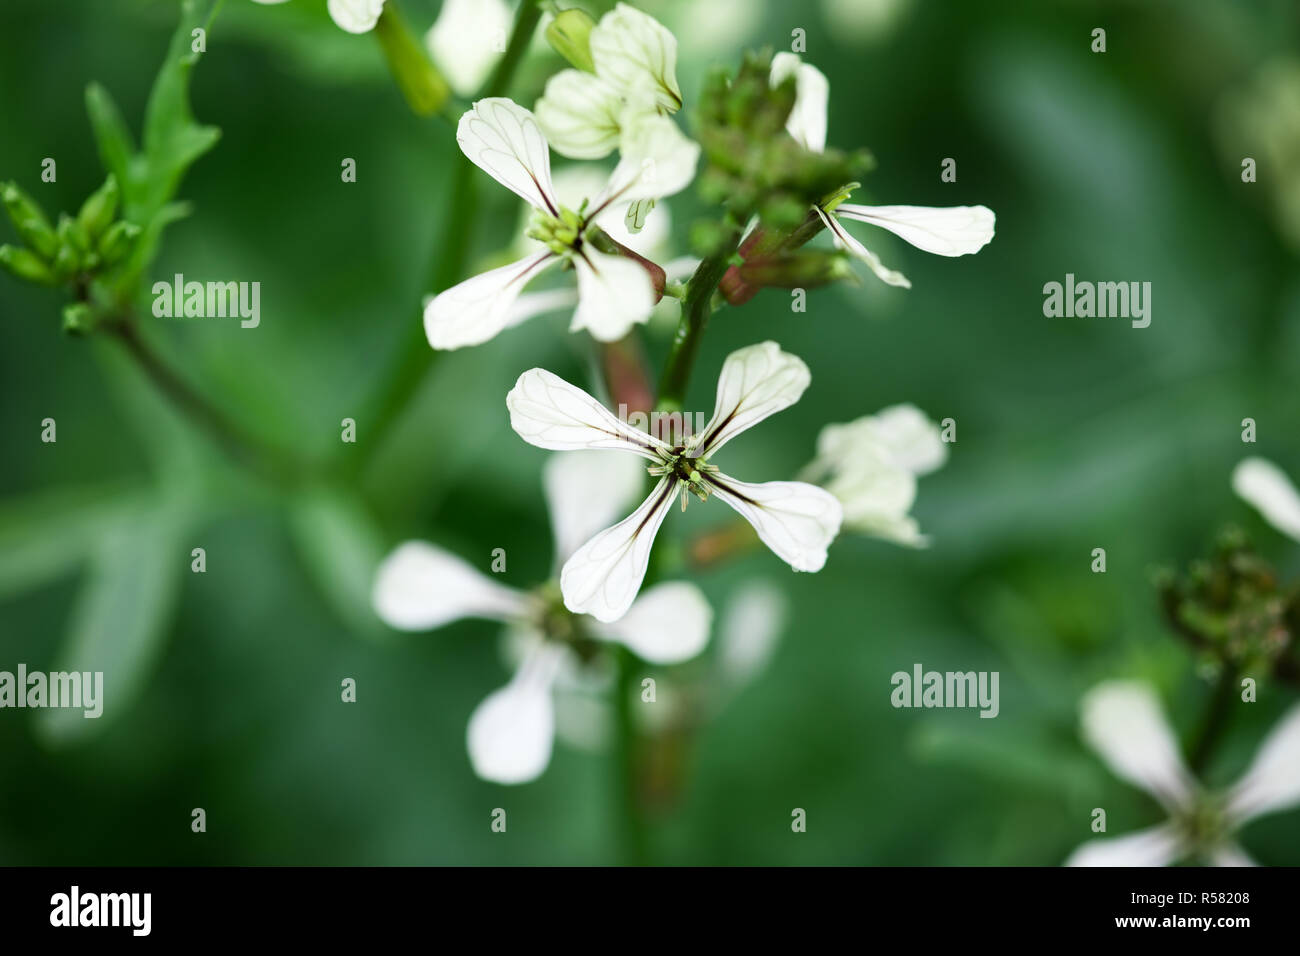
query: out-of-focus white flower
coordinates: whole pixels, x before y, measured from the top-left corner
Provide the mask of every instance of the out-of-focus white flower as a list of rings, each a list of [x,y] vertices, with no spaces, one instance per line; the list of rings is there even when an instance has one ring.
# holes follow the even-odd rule
[[[1222,794],[1209,795],[1199,787],[1182,761],[1175,734],[1169,726],[1153,689],[1140,682],[1116,681],[1099,684],[1085,696],[1082,706],[1082,736],[1117,776],[1151,794],[1170,816],[1170,821],[1127,836],[1086,841],[1066,861],[1069,866],[1163,866],[1194,855],[1221,866],[1254,864],[1233,838],[1236,831],[1255,818],[1300,804],[1300,704],[1291,708],[1267,736],[1243,776]]]
[[[676,112],[683,104],[675,73],[677,42],[674,35],[653,18],[621,2],[592,28],[589,39],[595,73],[569,68],[552,77],[536,107],[537,117],[554,150],[572,159],[598,159],[619,148],[624,128],[645,116]]]
[[[741,586],[729,600],[722,613],[717,635],[717,660],[721,676],[730,687],[738,688],[752,681],[770,662],[788,616],[788,602],[778,588],[766,581],[753,581]]]
[[[656,298],[649,272],[634,260],[598,250],[588,238],[597,218],[611,205],[667,196],[682,190],[693,178],[700,147],[684,138],[670,119],[652,115],[623,131],[621,159],[598,196],[575,211],[559,203],[551,180],[549,146],[532,113],[504,97],[479,100],[460,120],[456,139],[467,158],[530,204],[536,212],[529,234],[542,248],[514,263],[477,275],[439,294],[425,307],[424,322],[428,340],[435,349],[451,349],[482,343],[522,318],[514,307],[525,285],[547,268],[557,263],[576,272],[579,299],[570,330],[586,329],[599,341],[614,341],[648,318]]]
[[[866,223],[886,229],[919,249],[934,254],[951,257],[976,253],[994,237],[995,214],[985,206],[931,207],[902,205],[868,206],[849,204],[843,201],[857,184],[852,184],[834,198],[814,207],[837,246],[865,263],[883,281],[891,285],[910,288],[910,281],[900,273],[885,266],[878,257],[845,230],[839,219],[843,218]],[[825,148],[828,110],[829,83],[821,72],[792,53],[778,53],[773,59],[770,78],[775,87],[793,75],[796,85],[796,101],[787,120],[787,132],[809,151],[820,152]]]
[[[523,591],[503,586],[458,557],[424,541],[409,541],[397,547],[379,566],[371,600],[378,616],[395,629],[413,631],[433,629],[468,616],[505,622],[517,668],[509,684],[488,696],[474,711],[467,729],[467,748],[477,775],[502,784],[521,783],[536,779],[549,763],[556,727],[554,690],[590,691],[593,686],[582,677],[582,661],[595,642],[618,642],[651,663],[674,663],[695,657],[707,643],[713,612],[699,589],[688,582],[668,582],[648,589],[619,621],[602,622],[568,613],[551,590]],[[582,452],[552,456],[545,469],[545,487],[556,543],[556,566],[563,562],[575,546],[616,516],[640,488],[642,472],[633,460]]]
[[[1258,510],[1268,522],[1281,532],[1300,541],[1300,494],[1286,474],[1274,463],[1260,457],[1250,457],[1241,461],[1234,470],[1232,477],[1232,486],[1236,494]]]
[[[425,36],[425,44],[435,64],[457,94],[468,97],[478,91],[504,53],[511,24],[511,10],[505,0],[444,0],[437,19]]]
[[[337,25],[348,32],[358,34],[368,32],[374,28],[383,10],[385,0],[328,0],[327,7],[329,14]],[[285,0],[254,0],[265,5],[285,2]]]
[[[947,459],[948,447],[941,439],[939,428],[913,405],[892,406],[849,423],[826,425],[818,436],[817,455],[801,475],[807,480],[819,481],[843,504],[844,528],[914,547],[923,547],[928,543],[910,513],[917,493],[917,478],[942,466]]]
[[[541,368],[524,372],[506,398],[513,428],[524,440],[539,447],[560,450],[587,449],[622,450],[649,460],[648,473],[660,479],[643,503],[630,516],[595,535],[571,556],[560,573],[565,606],[608,622],[620,618],[636,599],[656,534],[678,493],[684,509],[690,493],[703,500],[714,494],[743,516],[773,552],[798,571],[817,571],[824,565],[828,546],[838,532],[843,512],[839,503],[827,490],[802,482],[745,483],[722,473],[707,460],[736,435],[797,401],[811,380],[806,364],[770,341],[732,352],[721,370],[714,414],[703,430],[681,445],[670,445],[619,420],[592,396]]]

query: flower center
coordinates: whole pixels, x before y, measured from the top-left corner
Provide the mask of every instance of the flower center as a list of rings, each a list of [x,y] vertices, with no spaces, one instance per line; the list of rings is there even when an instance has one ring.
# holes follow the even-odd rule
[[[661,464],[648,466],[647,470],[650,475],[657,477],[668,475],[674,476],[681,490],[681,507],[684,512],[688,501],[688,492],[695,495],[700,501],[706,501],[712,489],[707,479],[708,475],[718,472],[718,467],[708,463],[706,459],[691,454],[694,446],[688,445],[676,445],[671,452],[661,456]]]
[[[1204,855],[1223,842],[1229,835],[1230,830],[1229,821],[1223,810],[1222,801],[1209,797],[1201,797],[1188,809],[1174,816],[1175,826],[1180,830],[1185,840],[1195,851]]]
[[[531,238],[543,243],[554,253],[567,259],[580,250],[588,223],[583,213],[587,205],[585,201],[577,212],[561,205],[558,215],[552,215],[548,212],[540,210],[535,211],[526,234]]]

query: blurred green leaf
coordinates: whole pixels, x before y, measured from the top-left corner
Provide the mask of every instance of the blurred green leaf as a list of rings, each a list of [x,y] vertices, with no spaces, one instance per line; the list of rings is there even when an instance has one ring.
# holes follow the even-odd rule
[[[111,94],[99,83],[93,82],[86,88],[86,104],[101,160],[107,172],[115,175],[125,194],[134,181],[131,175],[135,148],[131,134]]]
[[[190,564],[180,540],[185,516],[173,503],[132,510],[101,536],[95,546],[89,572],[72,614],[68,634],[52,670],[103,673],[103,715],[89,720],[79,708],[50,709],[42,712],[37,727],[52,743],[62,743],[94,735],[130,708],[155,660],[178,593],[181,574]]]

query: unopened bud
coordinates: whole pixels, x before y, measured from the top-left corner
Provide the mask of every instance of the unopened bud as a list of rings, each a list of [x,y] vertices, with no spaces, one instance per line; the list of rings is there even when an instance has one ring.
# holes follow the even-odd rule
[[[584,10],[571,8],[560,12],[547,27],[545,34],[547,40],[553,48],[573,66],[585,72],[594,73],[594,62],[590,48],[590,33],[596,23]]]
[[[49,285],[54,283],[55,277],[49,266],[30,249],[3,244],[0,248],[0,264],[17,277],[32,282]]]
[[[111,173],[100,189],[90,195],[86,200],[78,214],[77,221],[92,243],[96,241],[112,222],[117,210],[119,195],[118,185],[115,177]]]
[[[49,221],[38,205],[24,193],[14,183],[7,183],[0,192],[8,214],[22,240],[42,258],[48,261],[54,256],[58,245],[58,239]]]
[[[62,327],[65,332],[72,334],[85,334],[93,328],[93,310],[86,303],[71,303],[64,307],[62,314],[63,323]]]
[[[104,265],[109,266],[113,265],[125,257],[132,247],[136,239],[142,231],[140,227],[124,220],[120,220],[108,228],[99,242],[98,251]]]

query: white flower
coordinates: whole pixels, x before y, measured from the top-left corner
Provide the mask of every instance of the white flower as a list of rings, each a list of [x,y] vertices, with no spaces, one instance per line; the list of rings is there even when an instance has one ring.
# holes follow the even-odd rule
[[[593,640],[622,643],[650,663],[674,663],[695,657],[707,643],[713,613],[702,593],[692,583],[672,582],[654,586],[638,599],[621,620],[606,623],[574,616],[563,610],[553,590],[521,591],[500,584],[457,557],[427,542],[411,541],[398,546],[379,566],[371,600],[378,616],[394,628],[411,631],[432,629],[468,616],[504,621],[518,667],[509,684],[487,696],[470,717],[466,745],[476,774],[499,783],[522,783],[537,778],[549,763],[556,727],[554,690],[586,690],[581,655]],[[616,515],[640,488],[642,473],[633,461],[591,453],[553,455],[545,469],[545,489],[555,537],[557,566],[584,540]]]
[[[1218,866],[1254,864],[1232,837],[1244,825],[1255,818],[1300,804],[1300,704],[1291,708],[1264,740],[1242,778],[1220,795],[1204,793],[1183,764],[1175,735],[1165,719],[1154,691],[1144,683],[1113,680],[1097,686],[1085,696],[1082,706],[1082,735],[1117,776],[1151,794],[1170,815],[1170,821],[1123,837],[1090,840],[1077,848],[1066,863],[1072,866],[1162,866],[1197,855]]]
[[[801,476],[822,483],[844,506],[844,528],[914,547],[923,547],[928,543],[910,514],[917,493],[917,478],[942,466],[948,455],[947,445],[941,440],[939,428],[913,405],[896,405],[846,424],[826,425],[818,436],[817,455]]]
[[[511,10],[505,0],[444,0],[437,19],[425,36],[425,44],[434,62],[456,93],[462,96],[470,96],[480,88],[504,53],[507,35],[511,24]]]
[[[685,187],[693,176],[700,147],[684,138],[668,118],[651,116],[624,131],[621,159],[601,193],[577,211],[559,205],[551,179],[549,147],[532,114],[507,98],[486,98],[475,103],[459,120],[457,140],[466,157],[529,203],[535,211],[534,225],[528,234],[540,243],[540,250],[518,261],[475,276],[439,294],[424,308],[425,331],[433,348],[452,349],[485,342],[519,318],[511,311],[526,284],[556,262],[575,269],[579,299],[570,330],[586,329],[600,341],[615,341],[649,316],[655,301],[655,291],[647,271],[630,258],[600,251],[587,237],[596,219],[610,204],[670,196]]]
[[[337,25],[348,32],[358,34],[368,32],[374,28],[383,10],[385,0],[328,0],[327,7],[330,15]],[[286,0],[255,0],[263,4],[274,4],[284,2]]]
[[[561,587],[566,608],[607,622],[621,618],[636,597],[646,571],[650,550],[659,528],[679,492],[684,509],[689,493],[703,500],[714,494],[743,516],[772,551],[798,571],[817,571],[825,564],[827,548],[839,530],[842,514],[840,503],[826,490],[801,482],[746,483],[723,474],[707,460],[736,435],[797,401],[811,380],[806,364],[770,341],[736,351],[726,359],[720,376],[714,414],[703,430],[684,444],[672,446],[617,419],[592,396],[539,367],[523,373],[506,398],[513,429],[530,444],[556,450],[595,449],[628,451],[649,461],[648,472],[659,480],[644,502],[630,516],[595,535],[569,558],[561,572]]]
[[[676,112],[683,104],[675,73],[677,44],[673,34],[651,17],[621,2],[592,28],[589,40],[595,73],[569,68],[552,77],[536,107],[537,118],[555,151],[571,158],[594,159],[604,157],[619,145],[624,128],[647,115]]]
[[[1256,456],[1242,460],[1235,468],[1232,477],[1232,487],[1237,494],[1260,512],[1267,521],[1280,531],[1296,540],[1300,540],[1300,495],[1295,486],[1283,471],[1270,461]]]
[[[881,227],[893,233],[915,247],[934,254],[952,257],[976,253],[994,237],[995,214],[985,206],[931,207],[899,205],[885,206],[854,205],[837,201],[848,194],[844,193],[815,208],[837,246],[865,263],[883,281],[893,286],[910,287],[910,281],[900,273],[883,265],[879,258],[845,230],[839,219],[844,218]],[[793,74],[796,84],[796,101],[787,120],[787,132],[809,151],[820,152],[825,148],[829,83],[821,72],[792,53],[778,53],[773,59],[770,78],[773,85],[778,85]]]

